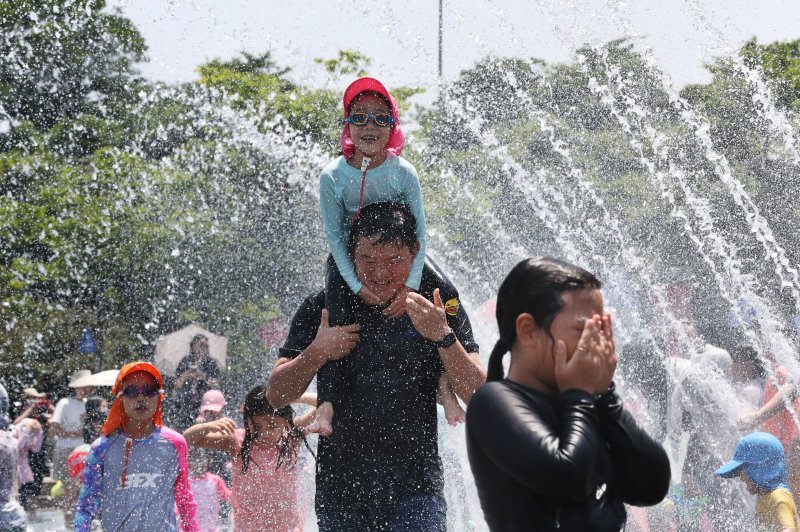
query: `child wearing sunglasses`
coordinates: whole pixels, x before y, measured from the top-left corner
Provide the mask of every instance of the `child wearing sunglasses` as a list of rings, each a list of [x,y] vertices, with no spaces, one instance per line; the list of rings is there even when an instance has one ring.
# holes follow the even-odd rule
[[[358,280],[354,264],[348,250],[350,227],[358,217],[363,206],[379,202],[391,202],[408,205],[416,220],[416,232],[419,248],[404,286],[394,297],[383,312],[389,318],[398,318],[404,314],[407,294],[419,290],[426,258],[426,224],[419,178],[413,165],[401,156],[405,138],[401,128],[396,101],[380,81],[364,76],[348,86],[343,96],[344,122],[340,142],[342,153],[323,170],[320,179],[320,208],[331,253],[328,259],[325,290],[329,324],[333,326],[352,325],[351,310],[358,299],[370,305],[380,304],[379,298]],[[308,430],[325,436],[332,434],[333,402],[329,384],[337,381],[343,361],[327,362],[318,372],[317,383],[320,402],[315,423]],[[443,405],[448,422],[453,425],[464,421],[464,413],[446,378],[442,375],[436,399]],[[455,292],[448,279],[436,276],[442,283],[443,292]]]
[[[237,429],[235,422],[226,417],[213,421],[194,425],[183,432],[187,442],[194,447],[226,451],[233,459],[232,504],[235,530],[245,532],[267,530],[300,532],[303,528],[303,516],[298,503],[297,491],[299,479],[299,468],[295,468],[302,443],[308,448],[303,428],[309,424],[313,416],[313,411],[295,419],[292,407],[273,408],[265,397],[265,386],[259,385],[250,391],[245,398],[243,407],[244,429]],[[304,396],[303,400],[313,404],[317,398],[312,396]]]
[[[151,363],[133,362],[122,367],[111,390],[115,398],[102,429],[102,436],[93,443],[86,459],[78,502],[75,513],[75,531],[88,531],[92,529],[92,520],[100,514],[103,530],[154,530],[177,531],[199,531],[196,506],[189,482],[188,463],[188,447],[182,435],[162,425],[163,378]]]

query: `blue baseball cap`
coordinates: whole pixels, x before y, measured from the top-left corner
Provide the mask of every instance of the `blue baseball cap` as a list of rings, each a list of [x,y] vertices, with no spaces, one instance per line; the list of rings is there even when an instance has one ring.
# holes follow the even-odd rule
[[[738,442],[734,452],[733,458],[717,470],[716,474],[725,478],[731,478],[737,476],[742,468],[757,486],[767,491],[773,490],[779,487],[786,487],[786,470],[784,450],[780,441],[770,433],[756,432],[745,436]]]

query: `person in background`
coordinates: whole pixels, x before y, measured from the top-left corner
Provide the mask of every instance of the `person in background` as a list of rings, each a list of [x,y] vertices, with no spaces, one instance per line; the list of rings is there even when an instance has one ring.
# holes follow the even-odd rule
[[[85,413],[83,419],[83,442],[89,444],[93,443],[96,439],[102,435],[102,426],[106,418],[108,411],[107,401],[103,397],[95,396],[87,398],[85,405]]]
[[[14,532],[25,532],[27,528],[27,517],[25,511],[15,497],[14,490],[17,474],[17,440],[9,428],[10,423],[9,416],[9,398],[5,387],[0,383],[0,530]]]
[[[499,288],[496,313],[500,337],[488,361],[487,382],[475,392],[467,411],[466,431],[468,455],[486,520],[492,531],[552,530],[571,531],[620,531],[626,524],[626,504],[638,506],[656,505],[666,497],[670,480],[669,458],[663,447],[651,438],[624,408],[613,381],[617,363],[611,318],[604,310],[600,281],[591,273],[579,267],[550,258],[532,258],[521,261],[510,272]],[[507,378],[504,374],[503,357],[508,350],[512,354]]]
[[[28,460],[33,476],[33,481],[20,487],[20,500],[28,511],[36,510],[33,506],[35,498],[40,494],[44,477],[50,475],[47,450],[49,431],[49,421],[54,411],[52,403],[47,398],[47,394],[38,392],[35,388],[25,388],[23,392],[26,408],[14,421],[15,426],[22,423],[24,419],[32,419],[38,422],[42,430],[42,443],[39,451],[28,453]]]
[[[216,532],[221,530],[220,513],[223,502],[231,502],[231,491],[223,479],[209,471],[210,461],[210,452],[204,449],[194,447],[189,450],[189,460],[190,482],[198,510],[198,521],[202,532]]]
[[[732,358],[727,350],[706,343],[702,351],[693,354],[681,374],[673,383],[669,413],[669,431],[671,448],[675,451],[681,449],[681,441],[686,441],[686,450],[680,463],[680,451],[674,455],[674,464],[682,463],[680,495],[687,498],[680,501],[682,507],[695,506],[695,512],[681,514],[683,529],[694,525],[697,520],[691,515],[697,512],[716,529],[732,528],[738,530],[747,530],[746,516],[737,510],[750,498],[737,486],[723,481],[711,473],[732,453],[736,441],[742,436],[735,423],[743,408],[736,399]]]
[[[177,430],[181,432],[193,424],[203,397],[208,390],[219,388],[220,369],[216,361],[210,356],[208,339],[205,335],[199,334],[194,336],[190,342],[190,353],[180,361],[177,367],[172,393],[170,400],[170,418],[172,426]]]
[[[745,484],[749,492],[757,496],[756,509],[756,517],[760,526],[759,530],[767,532],[798,532],[800,528],[797,509],[787,482],[786,465],[783,446],[774,435],[762,432],[756,432],[747,435],[740,439],[733,454],[733,458],[717,470],[716,474],[724,478],[740,478]]]
[[[41,424],[36,420],[32,418],[23,418],[20,423],[15,425],[13,431],[18,443],[18,456],[19,496],[20,502],[27,512],[32,511],[32,498],[35,486],[34,479],[34,475],[29,460],[30,455],[41,451],[43,439],[43,432]]]
[[[203,423],[216,420],[225,417],[223,410],[227,403],[223,393],[219,390],[208,390],[203,396],[199,410],[199,414],[195,421],[198,423]],[[226,452],[215,450],[208,450],[207,454],[209,462],[208,469],[211,473],[222,478],[229,487],[231,485],[232,479],[230,468],[230,458]]]
[[[195,421],[202,423],[202,422],[211,421],[224,417],[223,410],[227,403],[227,402],[222,391],[214,389],[206,391],[202,398],[199,409],[199,414]]]
[[[777,437],[782,444],[784,449],[787,469],[787,482],[794,493],[800,492],[800,430],[798,426],[797,417],[800,413],[800,393],[788,370],[785,366],[775,364],[773,367],[774,375],[766,379],[763,394],[763,403],[759,409],[754,412],[741,416],[738,421],[739,429],[743,432],[751,431],[761,426],[764,432],[770,433]]]
[[[63,509],[68,520],[71,520],[73,510],[79,486],[69,475],[67,463],[67,459],[72,450],[83,443],[83,424],[82,417],[85,413],[85,401],[92,391],[92,387],[86,384],[91,379],[91,372],[87,370],[80,370],[71,376],[69,387],[74,389],[74,396],[61,398],[56,404],[55,411],[49,422],[51,432],[56,438],[53,453],[53,476],[55,480],[61,482],[64,490],[64,495],[60,500],[60,505]]]
[[[103,435],[92,444],[85,461],[79,498],[75,510],[75,532],[89,532],[92,528],[92,521],[100,514],[103,530],[168,531],[198,532],[197,511],[189,481],[188,460],[188,446],[182,435],[162,425],[163,378],[153,364],[132,361],[121,368],[112,389],[115,398],[102,429]]]

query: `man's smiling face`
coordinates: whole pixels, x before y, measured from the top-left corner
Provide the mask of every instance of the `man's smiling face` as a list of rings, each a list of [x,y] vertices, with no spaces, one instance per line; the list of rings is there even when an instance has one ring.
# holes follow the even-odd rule
[[[409,275],[416,251],[400,243],[389,242],[376,245],[379,235],[369,237],[359,236],[355,247],[353,259],[358,279],[363,285],[377,296],[382,305],[390,302],[395,295],[404,285]]]

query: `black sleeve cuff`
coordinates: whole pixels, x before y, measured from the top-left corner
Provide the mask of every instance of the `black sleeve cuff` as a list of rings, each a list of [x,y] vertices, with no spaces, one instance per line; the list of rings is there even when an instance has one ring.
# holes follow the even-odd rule
[[[584,405],[594,406],[594,400],[592,395],[582,390],[572,389],[561,393],[559,399],[562,403],[569,404],[586,404]]]

